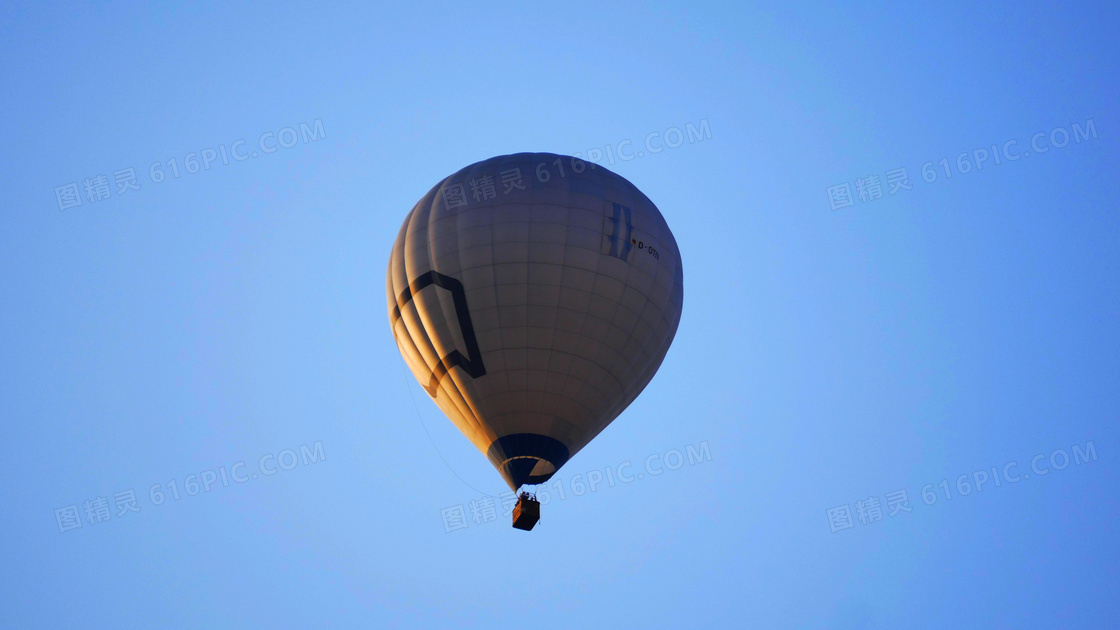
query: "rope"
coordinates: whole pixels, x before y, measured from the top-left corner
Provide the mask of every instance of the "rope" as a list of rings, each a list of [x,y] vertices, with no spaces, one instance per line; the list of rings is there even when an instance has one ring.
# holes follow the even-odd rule
[[[398,354],[401,362],[402,372],[408,392],[418,419],[433,448],[437,453],[447,468],[456,479],[477,493],[484,496],[495,497],[488,493],[477,489],[460,477],[442,454],[431,435],[426,425],[420,412],[414,396],[406,365],[402,357]]]

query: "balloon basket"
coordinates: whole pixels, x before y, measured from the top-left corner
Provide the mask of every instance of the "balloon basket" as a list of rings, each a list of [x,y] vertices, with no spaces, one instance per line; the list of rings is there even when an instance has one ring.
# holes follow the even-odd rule
[[[519,529],[526,531],[531,531],[540,518],[540,504],[533,495],[523,492],[519,496],[518,501],[512,513],[513,527]]]

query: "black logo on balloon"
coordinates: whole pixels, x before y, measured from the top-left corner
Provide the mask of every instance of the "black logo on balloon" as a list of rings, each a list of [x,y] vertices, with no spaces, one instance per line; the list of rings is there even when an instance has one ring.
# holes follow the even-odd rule
[[[631,209],[620,204],[612,202],[613,208],[613,215],[607,219],[613,229],[609,237],[610,243],[608,255],[627,261],[632,245]]]
[[[401,317],[401,308],[411,300],[418,292],[431,285],[450,291],[452,295],[456,316],[466,348],[468,356],[464,356],[457,348],[441,359],[430,376],[428,385],[424,386],[425,390],[434,398],[440,382],[450,369],[457,366],[474,379],[486,374],[467,305],[465,291],[461,282],[453,277],[441,274],[433,270],[413,280],[405,290],[398,296],[392,319],[393,327]]]

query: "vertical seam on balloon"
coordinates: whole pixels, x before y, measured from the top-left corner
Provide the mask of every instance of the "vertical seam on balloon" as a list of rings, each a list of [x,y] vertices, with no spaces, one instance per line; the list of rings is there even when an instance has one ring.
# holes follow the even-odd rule
[[[492,439],[492,431],[482,422],[484,403],[476,387],[464,381],[460,375],[452,373],[448,376],[453,380],[463,402],[469,409],[474,419],[475,430],[480,442]],[[463,275],[466,269],[463,257],[464,250],[461,238],[464,232],[463,224],[466,213],[456,213],[454,220],[455,237],[455,255],[458,261],[459,274]],[[477,335],[473,328],[473,319],[470,331],[471,341],[467,339],[468,331],[460,324],[460,335],[468,352],[473,356],[477,355],[480,365],[482,360],[482,354],[477,342]],[[470,312],[466,305],[465,285],[463,285],[463,307],[469,318]],[[452,304],[456,303],[454,294]],[[473,341],[474,348],[470,347]]]
[[[616,245],[623,245],[617,249],[624,249],[624,254],[615,256],[628,264],[629,246],[629,235],[632,229],[629,209],[616,202],[607,200],[608,187],[604,185],[604,196],[600,205],[600,213],[606,210],[605,203],[611,203],[613,224],[612,228],[613,236],[612,250],[616,250]],[[601,250],[596,250],[595,267],[588,307],[584,314],[584,321],[579,334],[596,346],[600,346],[597,351],[605,344],[596,340],[585,334],[588,318],[593,317],[590,313],[590,300],[597,297],[593,287],[601,272],[603,260]],[[610,400],[593,382],[584,380],[606,403]],[[617,377],[594,359],[588,359],[590,363],[596,365],[617,382]],[[620,234],[622,218],[626,219],[627,232],[624,237]],[[597,425],[602,422],[606,416],[600,414],[600,418],[593,419],[592,424]],[[614,189],[614,181],[610,188]],[[626,209],[624,213],[618,209]],[[601,321],[603,318],[594,317]],[[620,389],[625,390],[620,384]]]
[[[452,382],[454,390],[462,404],[469,412],[476,433],[480,440],[492,438],[491,431],[482,421],[483,404],[475,387],[462,379],[461,375],[450,372],[451,365],[445,365],[447,376]],[[459,326],[459,332],[468,353],[482,366],[481,352],[472,325],[464,327],[461,313],[465,313],[468,323],[472,322],[466,302],[465,286],[461,281],[457,280],[461,289],[461,297],[452,292],[452,303]],[[463,257],[463,249],[460,237],[463,233],[463,227],[465,212],[452,212],[445,207],[449,216],[453,217],[455,237],[455,256],[458,262],[458,273],[462,274],[465,268]],[[445,183],[457,177],[461,183],[473,177],[476,171],[465,168],[447,178]],[[433,211],[430,223],[430,238],[434,238],[438,211],[438,205]],[[447,315],[441,298],[441,310]],[[428,250],[433,253],[436,249],[430,245]],[[431,269],[435,270],[435,261],[433,260]],[[472,374],[472,378],[478,378]]]
[[[448,402],[463,419],[468,429],[477,432],[480,423],[474,410],[467,402],[457,382],[452,378],[451,382],[440,387],[431,388],[433,376],[444,368],[445,355],[440,348],[439,339],[435,339],[429,334],[437,359],[435,365],[429,367],[429,384],[420,383],[427,393],[438,402],[440,389]],[[440,201],[444,200],[443,191],[456,174],[452,174],[440,183],[438,193],[426,207],[426,218],[425,222],[427,231],[425,242],[428,274],[436,270],[435,249],[435,225],[439,212]],[[423,311],[428,321],[434,321],[433,313],[426,301],[419,299],[416,306],[418,311]],[[440,317],[443,321],[447,320],[444,300],[438,293],[434,298],[438,307]],[[410,288],[422,275],[410,276]],[[440,374],[435,384],[439,385],[444,374]],[[414,291],[422,290],[422,286]],[[467,435],[469,440],[473,436]]]
[[[393,255],[399,262],[399,275],[395,275],[393,285],[394,313],[398,315],[410,342],[415,350],[418,362],[428,371],[430,369],[425,358],[425,354],[418,342],[421,338],[432,356],[438,356],[438,351],[433,346],[420,318],[420,314],[414,303],[413,307],[419,331],[409,325],[410,319],[404,316],[398,296],[402,290],[398,280],[402,277],[406,290],[408,285],[409,269],[407,252],[409,239],[408,234],[412,229],[417,217],[417,210],[423,206],[423,200],[407,216],[398,239],[399,248],[395,245]]]
[[[405,235],[404,245],[401,252],[403,260],[402,266],[406,287],[398,292],[398,296],[405,290],[411,291],[410,277],[416,272],[415,264],[410,265],[407,254],[410,236],[415,234],[418,225],[426,223],[424,215],[432,216],[432,209],[442,197],[442,184],[433,189],[434,193],[430,203],[425,204],[422,200],[410,214]],[[421,334],[437,366],[443,357],[424,322],[426,317],[430,319],[431,314],[423,300],[410,300],[416,316],[417,330],[410,327],[406,318],[405,322],[406,328],[413,339]],[[454,424],[461,424],[469,429],[478,424],[477,418],[473,417],[473,410],[467,407],[468,414],[459,403],[456,397],[461,398],[458,391],[449,388],[444,390],[446,402],[441,404],[437,396],[429,393],[449,417],[453,415],[459,417],[460,423],[451,418]],[[430,245],[424,255],[428,262],[428,267],[432,265]],[[429,375],[434,368],[423,359],[423,365]],[[450,405],[452,413],[446,408],[444,404]],[[398,298],[398,308],[403,306]]]
[[[421,384],[432,398],[438,400],[438,393],[442,389],[450,405],[452,405],[468,426],[478,436],[485,436],[481,420],[475,407],[454,375],[449,373],[451,365],[447,365],[447,357],[453,354],[460,354],[456,348],[447,354],[442,353],[433,339],[432,343],[437,359],[435,366],[429,368],[429,382],[427,386]],[[428,263],[428,272],[412,280],[412,284],[428,274],[444,275],[436,271],[436,261],[434,257],[436,232],[435,225],[439,216],[439,202],[442,198],[442,190],[458,173],[445,179],[439,186],[439,192],[427,207],[427,228],[426,251]],[[443,298],[437,294],[436,298],[440,315],[445,322],[448,318]],[[420,299],[417,310],[423,310],[429,319],[434,319],[427,303]],[[460,300],[455,299],[453,291],[453,305],[457,311]],[[460,325],[460,335],[465,336],[466,332]],[[444,376],[450,376],[450,383],[445,382]],[[423,289],[419,286],[413,293]],[[461,303],[465,306],[465,295]],[[461,322],[461,315],[455,318]],[[456,252],[460,251],[456,242]],[[431,380],[435,378],[435,388]],[[460,221],[457,215],[454,221]],[[470,343],[464,339],[465,345]],[[424,286],[433,283],[429,281]]]
[[[478,436],[483,434],[482,423],[477,410],[468,397],[464,384],[460,383],[450,371],[450,366],[446,365],[446,355],[436,352],[440,359],[434,368],[425,389],[433,399],[437,397],[439,389],[443,390],[449,401],[464,418]],[[444,179],[440,186],[440,194],[429,207],[427,223],[427,241],[428,267],[431,272],[435,272],[438,266],[435,257],[437,235],[436,225],[441,217],[439,200],[443,198],[442,191],[457,176],[462,183],[462,170]],[[442,321],[449,321],[446,304],[441,294],[436,296]],[[461,213],[451,212],[444,201],[444,208],[455,221],[455,232],[458,233],[458,224],[461,218]],[[460,251],[458,242],[456,238],[456,256]],[[449,330],[451,338],[447,341],[454,342],[454,334]],[[444,383],[444,375],[450,379],[450,383]],[[436,387],[432,387],[432,378],[436,379],[435,383]],[[460,337],[465,333],[460,329]],[[443,373],[436,376],[442,369]],[[462,267],[460,259],[460,272]],[[471,435],[466,436],[471,439]]]
[[[561,262],[560,292],[562,297],[566,284],[565,279],[569,276],[566,258],[569,251],[569,230],[572,224],[572,214],[575,209],[571,201],[572,193],[569,186],[567,202],[564,206],[566,219],[563,225],[563,236]],[[571,373],[572,366],[575,361],[569,360],[563,373],[563,380],[560,387],[561,396],[569,382],[575,380]],[[571,310],[565,308],[561,297],[556,320],[553,325],[553,341],[551,351],[556,351],[557,335],[559,331],[560,310]],[[550,352],[549,361],[551,362],[552,353]],[[563,397],[571,399],[568,395]]]

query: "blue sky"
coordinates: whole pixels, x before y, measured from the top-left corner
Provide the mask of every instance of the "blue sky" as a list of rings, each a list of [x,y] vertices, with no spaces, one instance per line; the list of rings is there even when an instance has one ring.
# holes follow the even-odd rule
[[[4,570],[0,571],[0,627],[103,627],[672,627],[701,625],[808,628],[1109,626],[1118,614],[1120,255],[1118,5],[1007,3],[974,6],[642,4],[182,7],[8,3],[0,11],[2,206],[0,213],[0,395]],[[384,274],[392,241],[406,212],[434,183],[471,162],[520,150],[586,154],[603,148],[599,162],[633,182],[658,205],[678,240],[686,274],[681,328],[661,370],[636,403],[559,472],[540,525],[528,535],[474,507],[506,488],[487,460],[453,429],[402,366],[385,317]],[[629,470],[633,480],[582,492],[591,471]],[[688,126],[707,132],[669,147]],[[643,157],[606,158],[622,144]],[[905,489],[910,512],[887,503]],[[887,184],[903,168],[909,188]],[[447,526],[457,508],[467,527]]]

